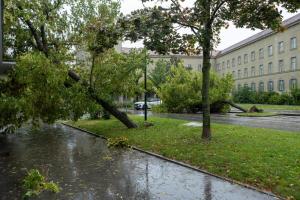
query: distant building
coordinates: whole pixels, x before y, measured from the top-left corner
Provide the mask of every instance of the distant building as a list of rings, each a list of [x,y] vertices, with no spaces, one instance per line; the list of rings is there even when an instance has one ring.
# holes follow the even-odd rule
[[[250,87],[253,91],[267,91],[286,92],[295,87],[299,87],[300,75],[300,14],[298,14],[282,22],[285,29],[283,32],[277,32],[270,30],[265,30],[231,46],[219,52],[219,54],[215,57],[216,61],[215,70],[219,75],[233,74],[235,81],[235,88],[237,89],[246,86]]]
[[[211,60],[212,68],[218,74],[221,76],[225,76],[227,74],[232,74],[235,81],[235,89],[238,89],[242,87],[248,87],[255,91],[266,91],[287,92],[293,88],[300,87],[300,13],[282,22],[285,29],[283,32],[278,32],[270,30],[265,30],[227,48],[221,51],[213,51]],[[189,56],[183,55],[177,55],[173,54],[169,55],[159,55],[149,51],[150,57],[154,62],[149,66],[150,70],[159,59],[171,60],[173,58],[181,59],[183,63],[187,68],[195,70],[202,71],[202,55]],[[122,52],[127,52],[131,49],[126,48],[122,48]]]

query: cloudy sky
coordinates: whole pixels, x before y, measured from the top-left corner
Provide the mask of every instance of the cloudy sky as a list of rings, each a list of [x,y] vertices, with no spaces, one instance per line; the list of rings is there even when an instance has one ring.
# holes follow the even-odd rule
[[[219,45],[217,47],[218,50],[221,50],[230,46],[257,33],[261,31],[261,30],[253,30],[242,28],[237,28],[233,25],[230,25],[228,29],[222,29],[220,35],[221,40]],[[121,9],[121,10],[124,14],[128,14],[132,11],[138,9],[143,8],[143,6],[141,2],[141,0],[122,0]],[[132,43],[128,42],[124,42],[123,45],[125,47],[140,47],[142,46],[142,42]],[[284,20],[295,15],[296,13],[289,13],[284,10],[283,11]],[[193,0],[186,0],[186,4],[192,5]],[[300,13],[299,9],[297,13],[299,13]]]

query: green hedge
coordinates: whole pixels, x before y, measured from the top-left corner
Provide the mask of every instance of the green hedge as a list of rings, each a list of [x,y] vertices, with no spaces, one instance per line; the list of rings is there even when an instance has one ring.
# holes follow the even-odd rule
[[[243,87],[237,91],[233,92],[233,101],[237,103],[245,103],[262,104],[283,105],[300,105],[300,89],[294,89],[289,93],[284,93],[280,94],[276,92],[259,92],[253,91],[248,87]]]

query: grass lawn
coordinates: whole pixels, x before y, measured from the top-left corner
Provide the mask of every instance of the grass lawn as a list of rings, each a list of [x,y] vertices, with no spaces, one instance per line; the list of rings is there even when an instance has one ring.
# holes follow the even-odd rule
[[[300,106],[296,105],[277,105],[261,104],[237,104],[240,106],[246,109],[250,109],[253,105],[256,105],[259,109],[268,110],[298,110],[298,111],[300,110]]]
[[[212,141],[208,143],[201,141],[201,128],[191,127],[187,127],[182,125],[188,121],[171,119],[150,117],[150,121],[156,125],[146,128],[142,126],[144,118],[135,116],[130,117],[139,124],[141,128],[133,129],[128,129],[115,119],[107,120],[85,120],[69,123],[110,138],[115,137],[124,136],[128,138],[130,144],[162,155],[166,157],[184,162],[216,174],[223,176],[264,189],[285,197],[292,196],[296,199],[300,199],[300,133],[281,131],[259,128],[254,128],[232,125],[213,124],[212,128],[213,132],[213,137]]]
[[[237,116],[246,117],[269,117],[278,115],[278,114],[270,112],[263,112],[261,113],[242,113],[236,114]]]

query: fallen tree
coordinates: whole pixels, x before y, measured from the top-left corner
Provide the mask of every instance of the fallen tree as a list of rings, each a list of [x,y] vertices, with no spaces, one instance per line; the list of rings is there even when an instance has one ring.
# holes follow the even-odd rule
[[[83,81],[82,84],[83,86],[88,88],[88,91],[91,98],[92,98],[106,110],[116,118],[120,121],[128,128],[137,128],[137,125],[128,117],[126,113],[120,111],[114,106],[102,99],[96,95],[94,90],[90,87],[89,87],[87,83]],[[74,81],[78,82],[81,80],[80,76],[73,71],[69,69],[68,73],[69,77],[73,79]]]
[[[229,105],[242,111],[242,112],[246,112],[244,113],[248,112],[248,110],[239,106],[231,101],[230,101],[226,100],[228,101],[223,101],[223,103],[229,104]]]

